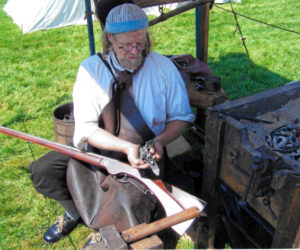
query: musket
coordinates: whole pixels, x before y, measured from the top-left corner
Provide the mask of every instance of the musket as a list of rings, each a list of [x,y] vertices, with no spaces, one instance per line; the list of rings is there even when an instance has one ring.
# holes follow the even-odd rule
[[[111,158],[96,154],[83,152],[76,148],[56,142],[51,141],[31,135],[15,130],[0,126],[0,132],[4,134],[37,144],[59,152],[70,157],[93,165],[104,169],[111,175],[115,175],[124,174],[133,177],[145,185],[156,197],[163,207],[167,216],[171,216],[184,210],[196,206],[199,210],[199,215],[206,205],[205,202],[190,194],[172,185],[168,185],[168,189],[162,180],[152,180],[141,175],[138,169],[134,168],[128,164]],[[172,229],[182,236],[192,223],[195,218],[193,218],[173,226]]]

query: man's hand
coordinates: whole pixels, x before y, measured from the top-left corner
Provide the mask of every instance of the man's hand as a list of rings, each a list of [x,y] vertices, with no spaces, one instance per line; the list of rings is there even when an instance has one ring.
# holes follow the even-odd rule
[[[88,139],[88,143],[92,144],[91,145],[100,149],[108,150],[125,153],[129,162],[132,166],[136,168],[141,169],[149,168],[149,164],[144,162],[143,160],[139,159],[139,145],[126,141],[115,136],[101,128],[97,128],[99,129]]]
[[[135,144],[131,144],[130,146],[126,147],[125,152],[123,153],[127,154],[127,157],[130,164],[134,167],[140,169],[145,169],[150,167],[151,166],[147,163],[146,163],[141,159],[139,159],[139,146]]]
[[[124,153],[126,153],[128,158],[128,160],[133,167],[140,169],[145,169],[150,167],[150,164],[156,164],[155,162],[161,159],[163,155],[163,146],[158,142],[160,141],[151,140],[148,142],[141,148],[137,145],[136,144],[132,144],[128,147],[126,149]],[[159,175],[159,171],[155,174]],[[147,154],[151,154],[148,157]],[[154,171],[156,170],[151,169]]]
[[[150,153],[152,156],[154,160],[159,161],[163,156],[163,147],[161,143],[157,140],[154,139],[153,142],[153,146],[152,148],[151,146]]]

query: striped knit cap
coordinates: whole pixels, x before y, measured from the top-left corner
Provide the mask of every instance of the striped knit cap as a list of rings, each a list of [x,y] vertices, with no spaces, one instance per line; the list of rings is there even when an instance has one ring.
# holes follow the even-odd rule
[[[138,6],[134,4],[129,4],[125,4],[119,5],[113,8],[109,13],[106,19],[105,31],[111,33],[121,33],[126,32],[133,31],[146,28],[148,27],[148,19],[146,15],[142,9]]]

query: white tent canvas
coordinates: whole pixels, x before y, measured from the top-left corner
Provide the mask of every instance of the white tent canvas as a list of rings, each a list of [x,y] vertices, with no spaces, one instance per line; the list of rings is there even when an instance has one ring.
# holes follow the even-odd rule
[[[85,17],[85,0],[8,0],[3,9],[13,20],[13,22],[19,26],[23,33],[29,33],[38,30],[43,30],[60,27],[71,25],[78,25],[87,24]],[[146,14],[159,15],[159,11],[158,7],[150,7],[144,9]],[[169,8],[172,9],[176,8],[177,4],[168,5]],[[94,3],[92,0],[91,3],[92,11],[94,11]],[[93,15],[94,20],[96,15]]]
[[[85,0],[8,0],[3,9],[13,20],[13,22],[19,26],[23,33],[29,33],[38,30],[42,30],[76,24],[78,25],[87,24],[85,17]],[[150,14],[158,16],[160,14],[157,6],[155,7],[144,8],[145,14]],[[182,4],[175,3],[164,6],[170,9],[174,9]],[[215,0],[216,3],[224,3],[230,0]],[[92,0],[91,3],[92,11],[94,11],[94,5]],[[232,2],[239,2],[242,0],[232,0]],[[93,15],[94,19],[95,15]]]
[[[28,33],[33,31],[53,28],[76,24],[85,24],[88,22],[84,19],[85,15],[85,0],[8,0],[3,9],[13,20],[21,29],[23,33]]]

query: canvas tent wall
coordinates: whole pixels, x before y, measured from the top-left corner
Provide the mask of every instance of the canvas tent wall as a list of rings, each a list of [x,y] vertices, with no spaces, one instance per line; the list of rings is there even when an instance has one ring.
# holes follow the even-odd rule
[[[86,9],[84,0],[8,0],[5,5],[3,9],[13,20],[13,22],[19,26],[23,33],[29,33],[38,30],[43,30],[60,27],[71,25],[78,25],[87,24],[87,21],[85,19],[85,9]],[[159,15],[158,7],[150,7],[144,9],[147,14]],[[172,4],[167,6],[172,9],[176,8],[177,4]],[[94,10],[94,1],[91,1],[91,6],[93,12]],[[92,18],[95,18],[94,14]]]
[[[65,26],[70,25],[79,24],[79,25],[88,23],[85,19],[85,0],[8,0],[3,8],[7,15],[11,17],[15,23],[19,26],[23,33],[29,33],[38,30],[42,30]],[[147,14],[158,15],[160,14],[157,6],[144,9]],[[175,3],[169,4],[166,7],[170,9],[174,9],[181,4]],[[216,3],[222,3],[227,2],[230,0],[215,0]],[[91,1],[91,6],[93,12],[94,8],[94,1]],[[239,2],[242,0],[232,0],[232,2]],[[94,19],[96,17],[93,15]]]
[[[76,24],[86,24],[87,22],[84,17],[85,17],[85,0],[8,0],[3,8],[7,15],[11,17],[15,23],[19,26],[23,33],[27,33],[39,30],[49,29],[59,27]],[[92,10],[94,7],[92,4]]]

